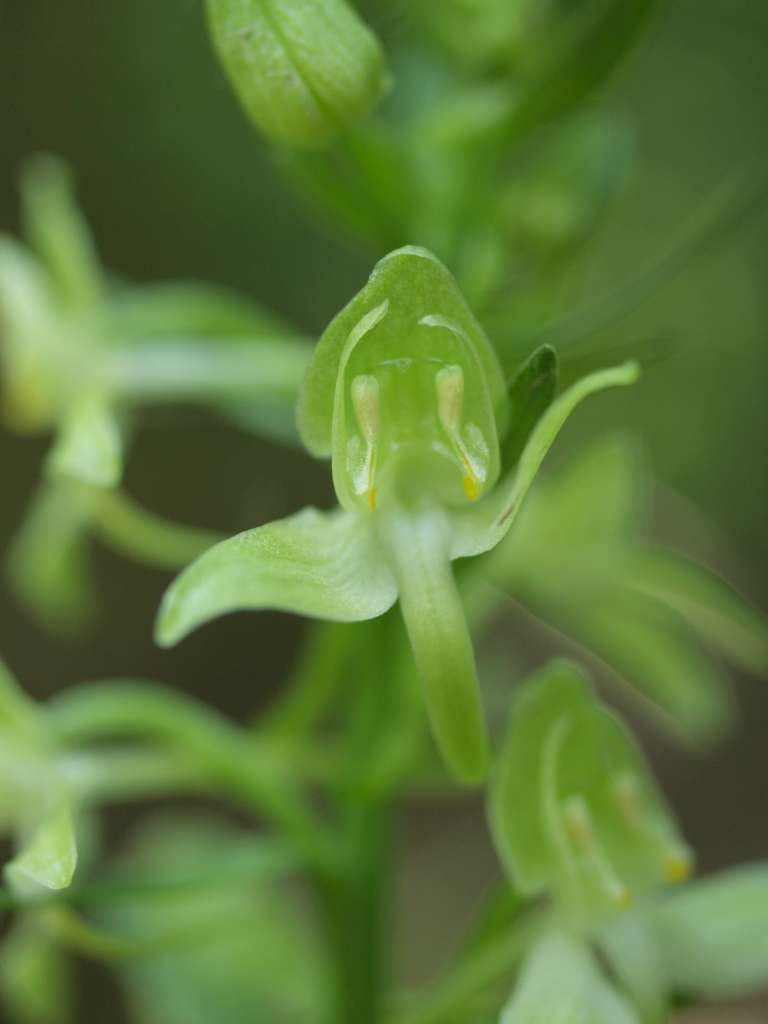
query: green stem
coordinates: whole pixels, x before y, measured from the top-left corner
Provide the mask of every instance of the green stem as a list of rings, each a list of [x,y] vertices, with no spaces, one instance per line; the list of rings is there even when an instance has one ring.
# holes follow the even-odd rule
[[[174,569],[184,567],[205,551],[225,537],[214,532],[186,526],[166,520],[148,511],[119,490],[105,490],[100,492],[94,517],[94,529],[107,543],[120,552],[157,568]]]
[[[390,882],[392,873],[392,825],[395,794],[401,783],[402,773],[397,769],[382,776],[374,767],[392,745],[392,730],[398,731],[404,722],[398,691],[397,668],[404,641],[403,631],[397,614],[390,614],[355,628],[356,644],[338,664],[342,684],[348,686],[337,780],[334,790],[339,812],[342,869],[336,878],[318,888],[318,896],[335,962],[336,988],[330,1024],[382,1024],[388,983]]]
[[[345,828],[348,845],[344,871],[320,889],[320,905],[324,914],[335,961],[336,979],[335,997],[329,1024],[379,1024],[384,1018],[388,952],[388,908],[390,901],[388,881],[391,871],[390,821],[391,811],[388,801],[361,802],[348,807]]]
[[[271,735],[276,735],[299,741],[307,735],[329,709],[338,693],[342,683],[342,668],[349,660],[360,636],[356,625],[344,623],[322,622],[312,625],[299,661],[281,695],[265,715],[260,714],[255,726]]]

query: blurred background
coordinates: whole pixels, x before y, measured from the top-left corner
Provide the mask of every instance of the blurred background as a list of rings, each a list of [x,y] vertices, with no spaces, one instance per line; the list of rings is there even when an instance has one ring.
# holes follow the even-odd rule
[[[346,243],[312,217],[281,181],[260,138],[245,121],[211,53],[200,1],[0,0],[0,90],[4,105],[0,158],[0,230],[18,231],[17,179],[24,158],[41,150],[58,153],[74,167],[79,198],[95,233],[102,261],[115,275],[141,281],[188,278],[233,285],[315,336],[364,280],[377,254]],[[669,357],[645,374],[641,385],[580,412],[560,443],[558,459],[585,437],[621,423],[646,438],[664,493],[658,524],[663,536],[715,566],[757,606],[768,614],[768,475],[765,454],[768,437],[768,210],[766,203],[683,266],[620,323],[621,340],[653,338],[669,348]],[[631,166],[622,192],[590,246],[578,286],[584,299],[605,295],[652,259],[728,175],[764,168],[768,154],[765,113],[768,96],[768,8],[751,0],[677,0],[661,4],[651,29],[596,103],[623,114],[633,137]],[[241,720],[270,699],[298,653],[303,624],[279,614],[232,615],[197,632],[176,649],[162,652],[151,643],[151,623],[168,575],[138,566],[94,544],[101,617],[91,637],[74,643],[43,634],[0,583],[0,652],[29,691],[40,699],[82,679],[129,677],[157,679],[188,690]],[[291,512],[305,504],[332,504],[328,469],[295,450],[264,442],[189,408],[165,408],[146,417],[129,459],[126,489],[150,508],[177,520],[231,533]],[[768,691],[759,680],[737,679],[742,731],[706,757],[678,751],[646,729],[642,735],[704,871],[768,855]],[[480,805],[468,798],[453,805],[423,803],[405,812],[399,915],[403,974],[419,978],[442,961],[459,927],[496,871]],[[38,476],[46,439],[22,439],[0,430],[0,545],[5,546],[21,520]],[[384,40],[402,31],[401,0],[368,3],[367,15]],[[110,1020],[119,1020],[106,974],[88,967],[92,1008],[110,1006]],[[137,811],[115,812],[116,841]],[[742,1019],[768,1019],[766,1004]],[[714,552],[712,530],[725,541]],[[718,1011],[706,1021],[731,1019]]]

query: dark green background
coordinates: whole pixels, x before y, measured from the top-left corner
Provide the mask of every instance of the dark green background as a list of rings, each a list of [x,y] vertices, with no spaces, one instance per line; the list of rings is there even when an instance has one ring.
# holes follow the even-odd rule
[[[281,186],[264,145],[243,119],[213,59],[204,30],[202,0],[7,0],[0,4],[0,228],[17,230],[16,179],[25,156],[41,149],[62,154],[75,168],[80,198],[95,231],[103,261],[114,273],[141,281],[189,276],[236,286],[315,334],[361,282],[375,257],[334,238]],[[561,449],[608,426],[629,425],[649,440],[660,480],[683,496],[662,526],[667,534],[711,557],[699,520],[715,522],[728,546],[717,564],[759,606],[768,611],[768,477],[765,452],[768,435],[768,210],[760,207],[711,254],[688,265],[620,326],[620,336],[667,338],[674,354],[630,392],[603,398],[570,427]],[[624,114],[636,135],[632,168],[623,194],[593,244],[581,286],[583,297],[603,295],[653,257],[720,182],[739,170],[758,170],[766,164],[765,112],[768,105],[768,8],[755,0],[668,0],[640,47],[598,101]],[[25,686],[40,697],[87,677],[134,676],[156,678],[203,695],[225,710],[243,716],[274,691],[295,655],[302,624],[279,614],[236,615],[210,625],[169,653],[154,649],[150,637],[152,617],[168,577],[95,549],[103,617],[87,643],[68,643],[46,636],[17,606],[4,583],[0,589],[0,650]],[[191,523],[234,531],[294,510],[307,502],[331,503],[326,469],[300,454],[255,440],[191,409],[167,409],[149,416],[130,457],[127,488],[154,510]],[[763,682],[742,679],[739,691],[745,711],[745,731],[712,756],[692,759],[649,738],[665,782],[705,868],[768,855],[765,793],[768,788],[768,693]],[[409,818],[401,904],[409,923],[402,947],[403,962],[427,965],[438,960],[492,868],[478,807],[463,802],[448,814],[421,806]],[[45,443],[0,433],[0,543],[5,544],[20,520],[40,469]],[[383,35],[404,31],[403,0],[378,1],[371,16]]]

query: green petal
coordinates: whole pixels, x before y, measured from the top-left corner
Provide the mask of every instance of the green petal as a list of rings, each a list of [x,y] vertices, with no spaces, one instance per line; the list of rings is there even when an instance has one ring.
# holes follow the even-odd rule
[[[0,236],[0,364],[3,378],[2,385],[3,415],[14,430],[33,431],[48,426],[55,414],[55,397],[56,385],[49,356],[50,351],[58,340],[56,319],[47,282],[39,266],[26,249],[11,238]]]
[[[70,885],[76,867],[77,855],[73,823],[69,806],[65,801],[59,799],[31,831],[20,852],[5,868],[7,877],[14,888],[24,890],[33,882],[50,889],[59,890]]]
[[[638,1018],[634,1011],[600,973],[587,946],[568,934],[552,933],[539,941],[524,964],[518,988],[502,1013],[499,1024],[638,1024]]]
[[[118,484],[122,474],[122,440],[119,428],[106,402],[98,396],[86,395],[73,404],[64,419],[60,433],[47,459],[47,471],[55,477],[65,477],[98,487],[110,488]]]
[[[63,303],[71,308],[84,309],[96,307],[100,299],[102,287],[97,257],[89,229],[74,200],[69,170],[63,162],[52,156],[37,156],[25,168],[22,180],[22,190],[26,233],[33,248],[48,271],[52,285]]]
[[[424,318],[437,317],[450,321],[468,339],[474,355],[480,362],[495,413],[502,427],[506,403],[506,387],[495,352],[464,299],[452,275],[435,256],[423,248],[409,246],[390,253],[376,265],[367,284],[333,320],[319,340],[300,395],[297,416],[302,439],[309,450],[319,458],[331,455],[335,392],[343,353],[352,333],[368,315],[383,304],[388,304],[386,318],[378,328],[384,343],[399,339],[407,356],[407,339]]]
[[[671,987],[677,992],[697,997],[718,999],[744,995],[768,983],[768,862],[734,869],[691,885],[670,896],[654,913],[655,936]]]
[[[13,540],[9,553],[7,567],[11,582],[22,602],[46,625],[65,633],[72,632],[86,623],[93,610],[87,534],[93,511],[93,493],[70,481],[45,481],[34,498],[23,525]]]
[[[579,380],[550,405],[535,427],[523,451],[516,469],[500,482],[492,494],[474,509],[454,515],[455,536],[452,557],[461,557],[480,554],[494,547],[508,531],[546,455],[568,417],[584,398],[607,388],[629,385],[637,380],[640,371],[636,363],[630,362],[617,367],[599,371]]]
[[[157,641],[165,646],[172,645],[196,627],[220,615],[236,610],[272,608],[335,621],[360,621],[381,615],[397,600],[396,584],[366,523],[356,516],[340,512],[322,513],[310,508],[293,516],[240,534],[211,548],[178,577],[166,593],[158,616]]]
[[[472,644],[460,598],[453,577],[448,556],[447,523],[438,515],[407,516],[401,513],[389,523],[388,543],[400,592],[401,608],[413,650],[434,735],[447,764],[463,781],[476,782],[483,778],[487,769],[488,745]]]

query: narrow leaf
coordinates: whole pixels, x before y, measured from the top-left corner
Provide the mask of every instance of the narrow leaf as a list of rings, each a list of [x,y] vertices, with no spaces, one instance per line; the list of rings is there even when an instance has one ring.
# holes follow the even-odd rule
[[[501,446],[501,458],[502,472],[514,466],[522,453],[534,427],[554,399],[557,383],[557,353],[549,346],[543,346],[533,352],[516,374],[509,386],[510,426]]]

